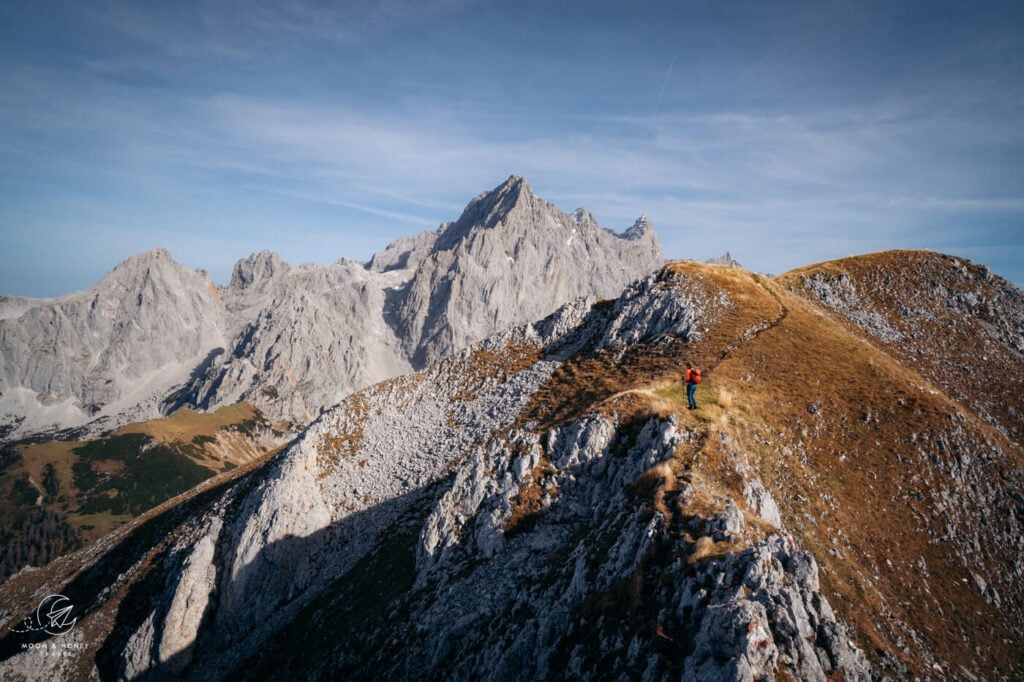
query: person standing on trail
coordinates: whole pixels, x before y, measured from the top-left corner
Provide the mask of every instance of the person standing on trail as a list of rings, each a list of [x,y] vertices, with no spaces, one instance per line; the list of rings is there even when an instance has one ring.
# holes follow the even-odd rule
[[[699,367],[692,366],[690,362],[686,362],[686,371],[684,377],[684,381],[686,384],[688,405],[688,409],[692,410],[698,407],[695,397],[697,386],[702,380],[702,373]]]

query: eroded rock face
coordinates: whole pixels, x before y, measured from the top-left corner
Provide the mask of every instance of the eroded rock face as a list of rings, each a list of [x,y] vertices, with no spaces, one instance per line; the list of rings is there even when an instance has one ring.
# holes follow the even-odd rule
[[[649,222],[643,219],[620,236],[599,227],[585,210],[569,216],[535,195],[523,179],[513,176],[499,187],[474,199],[457,222],[441,227],[431,255],[421,260],[396,311],[395,322],[414,366],[420,367],[497,330],[543,318],[568,301],[585,295],[614,299],[626,284],[655,269],[664,261],[660,244]]]
[[[359,264],[348,261],[342,263],[289,269],[272,281],[266,282],[260,295],[270,300],[240,329],[225,352],[217,355],[201,376],[197,376],[177,397],[178,403],[206,409],[245,400],[269,410],[273,416],[308,424],[327,406],[334,405],[354,390],[411,370],[393,330],[383,320],[387,294],[378,279]],[[233,284],[224,299],[229,302],[246,299],[255,283],[240,289]]]
[[[457,222],[395,242],[365,264],[344,260],[326,265],[291,267],[270,251],[259,252],[237,262],[229,286],[216,288],[203,273],[181,268],[162,249],[126,261],[90,290],[51,302],[9,298],[0,300],[0,346],[4,365],[0,374],[0,428],[14,438],[40,429],[78,426],[103,416],[98,431],[132,419],[151,418],[183,406],[212,409],[246,399],[271,418],[306,424],[354,390],[411,371],[505,329],[547,316],[569,300],[585,296],[615,297],[627,283],[663,265],[660,242],[645,218],[621,235],[600,228],[584,210],[570,216],[535,196],[522,178],[514,177],[474,199]]]
[[[467,351],[422,373],[393,380],[349,400],[319,418],[291,448],[271,464],[259,482],[230,491],[212,512],[190,523],[187,542],[179,542],[164,561],[164,592],[154,595],[140,594],[132,607],[148,613],[139,626],[127,629],[115,648],[123,653],[114,664],[121,675],[133,677],[201,669],[201,676],[228,674],[261,646],[368,555],[391,524],[417,502],[475,442],[509,426],[527,400],[555,366],[542,361],[501,381],[485,382],[470,399],[464,396],[475,355]],[[199,610],[204,617],[191,620],[191,630],[183,629],[184,616]],[[158,632],[150,623],[173,623]]]
[[[141,418],[158,416],[158,394],[187,379],[192,369],[215,347],[222,344],[222,331],[217,322],[218,294],[205,272],[189,270],[175,263],[168,252],[159,248],[124,261],[89,290],[56,299],[26,303],[18,313],[0,320],[0,414],[7,418],[26,417],[22,432],[51,425],[68,426],[135,408]]]

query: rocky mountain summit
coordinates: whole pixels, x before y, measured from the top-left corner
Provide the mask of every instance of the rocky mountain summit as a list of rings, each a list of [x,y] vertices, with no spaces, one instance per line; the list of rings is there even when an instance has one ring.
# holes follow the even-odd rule
[[[101,279],[92,289],[53,300],[18,299],[0,304],[0,418],[8,431],[27,432],[52,424],[62,426],[80,423],[104,411],[108,413],[155,409],[152,393],[175,381],[183,380],[212,346],[224,345],[216,314],[218,293],[206,273],[189,270],[175,263],[167,251],[159,249],[126,260]]]
[[[183,406],[207,410],[246,400],[274,419],[304,424],[354,390],[415,369],[504,328],[545,316],[567,301],[580,296],[615,297],[628,282],[662,265],[661,245],[648,222],[640,221],[621,235],[600,228],[584,210],[569,216],[535,196],[523,179],[514,176],[494,190],[474,198],[458,221],[392,244],[365,264],[343,259],[335,264],[291,267],[270,251],[254,254],[236,264],[229,286],[216,287],[205,273],[182,268],[162,249],[126,260],[88,291],[50,300],[0,298],[0,439],[89,424],[88,433],[97,433],[123,423],[153,418]]]
[[[678,262],[635,282],[614,300],[578,299],[541,320],[494,336],[422,368],[355,393],[322,415],[274,459],[233,481],[204,490],[45,568],[16,575],[0,588],[0,667],[6,680],[44,676],[113,679],[341,678],[432,679],[1018,679],[1023,675],[1024,589],[1024,450],[1012,431],[947,390],[818,295],[821,280],[848,278],[876,327],[898,329],[880,294],[865,283],[911,271],[916,253],[896,253],[820,265],[770,280],[730,267]],[[999,354],[1002,372],[1020,377],[1024,362],[1016,354],[1016,289],[994,277],[974,285],[978,311],[1003,310],[1012,322],[1002,327],[968,312],[942,330],[943,348],[979,339]],[[41,600],[56,593],[67,599],[78,621],[66,633],[22,632]],[[678,372],[686,360],[706,369],[697,411],[687,411]],[[1024,401],[1008,382],[991,388],[1013,411]],[[903,275],[903,291],[926,291],[934,282]],[[61,644],[69,656],[38,655],[46,644]],[[993,356],[958,358],[975,372]],[[927,253],[921,257],[940,273],[949,261]]]

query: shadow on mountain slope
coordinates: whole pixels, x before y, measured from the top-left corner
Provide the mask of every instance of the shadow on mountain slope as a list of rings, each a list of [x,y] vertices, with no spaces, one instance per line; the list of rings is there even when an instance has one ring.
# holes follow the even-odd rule
[[[76,607],[72,614],[81,622],[93,617],[102,617],[102,611],[109,606],[106,601],[111,598],[111,590],[124,575],[140,567],[145,571],[149,569],[166,547],[166,540],[191,517],[204,511],[230,487],[245,483],[235,480],[228,480],[202,490],[180,502],[151,513],[139,523],[123,531],[114,532],[121,537],[101,541],[97,546],[58,561],[48,569],[57,572],[73,568],[76,560],[89,561],[89,555],[98,555],[96,559],[83,568],[72,573],[57,592],[70,600]],[[5,585],[6,597],[3,608],[9,612],[22,612],[28,618],[36,605],[29,602],[38,591],[32,572],[22,576],[27,585],[13,584]],[[0,641],[0,662],[22,651],[23,645],[36,644],[52,639],[44,630],[28,633],[8,632]],[[12,595],[22,603],[12,603]]]

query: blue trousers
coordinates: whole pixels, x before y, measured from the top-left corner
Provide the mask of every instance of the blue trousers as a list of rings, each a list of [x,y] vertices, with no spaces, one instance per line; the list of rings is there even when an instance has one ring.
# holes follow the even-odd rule
[[[688,407],[691,409],[697,409],[697,403],[695,397],[695,393],[697,388],[697,384],[693,383],[687,383],[687,393]]]

